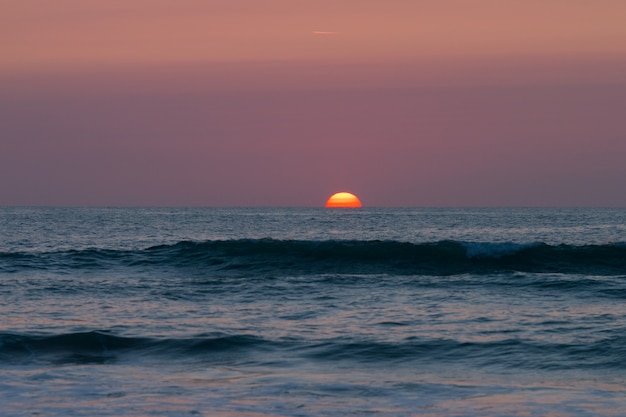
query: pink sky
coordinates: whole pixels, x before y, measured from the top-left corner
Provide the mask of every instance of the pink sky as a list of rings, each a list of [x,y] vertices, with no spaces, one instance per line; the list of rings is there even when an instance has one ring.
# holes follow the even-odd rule
[[[343,189],[357,194],[366,206],[626,206],[626,2],[619,0],[414,0],[360,1],[316,0],[54,0],[0,0],[0,205],[323,206],[328,196]]]

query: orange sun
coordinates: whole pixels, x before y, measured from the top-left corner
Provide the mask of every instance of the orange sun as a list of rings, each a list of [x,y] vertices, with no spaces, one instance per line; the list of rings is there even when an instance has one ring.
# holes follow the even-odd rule
[[[339,192],[334,194],[327,200],[326,205],[327,208],[358,208],[362,207],[361,201],[353,194],[346,192]]]

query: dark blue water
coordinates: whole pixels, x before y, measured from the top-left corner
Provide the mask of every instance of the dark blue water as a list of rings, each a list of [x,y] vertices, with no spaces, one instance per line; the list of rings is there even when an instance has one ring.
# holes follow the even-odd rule
[[[206,416],[356,416],[364,415],[489,416],[518,415],[619,416],[626,407],[626,209],[218,209],[0,208],[0,414],[10,416],[51,415]]]

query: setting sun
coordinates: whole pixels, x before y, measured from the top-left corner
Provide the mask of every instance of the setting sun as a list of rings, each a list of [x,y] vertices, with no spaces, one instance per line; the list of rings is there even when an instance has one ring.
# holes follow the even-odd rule
[[[334,194],[327,200],[326,205],[327,208],[358,208],[362,207],[361,202],[358,197],[351,193],[345,192],[339,192]]]

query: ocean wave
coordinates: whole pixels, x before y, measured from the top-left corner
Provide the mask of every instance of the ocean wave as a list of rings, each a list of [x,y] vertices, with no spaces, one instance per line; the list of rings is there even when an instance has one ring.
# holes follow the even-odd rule
[[[86,270],[125,267],[167,267],[231,273],[278,275],[296,273],[373,273],[447,275],[468,273],[479,274],[510,271],[548,273],[571,273],[597,275],[626,275],[626,244],[590,245],[550,245],[542,243],[526,244],[509,243],[444,241],[428,243],[415,243],[392,241],[369,241],[339,240],[317,241],[259,239],[197,241],[183,241],[175,244],[155,246],[140,250],[116,250],[92,249],[36,253],[0,253],[0,272],[10,273],[28,269],[51,270],[75,269]]]
[[[261,364],[285,360],[298,360],[305,359],[315,362],[357,362],[375,366],[379,365],[387,366],[391,363],[466,363],[471,366],[486,367],[554,370],[594,368],[625,369],[626,339],[622,334],[601,340],[577,344],[539,342],[530,340],[508,339],[480,342],[470,342],[451,339],[427,339],[412,337],[396,342],[386,342],[345,338],[318,341],[293,338],[270,340],[250,334],[233,334],[200,335],[184,338],[124,337],[103,330],[51,335],[39,335],[0,333],[0,363],[24,364],[29,362],[66,364],[108,363],[118,361],[152,360],[158,362],[183,362],[187,361],[226,364],[239,363],[243,361]]]
[[[378,362],[382,363],[416,361],[431,363],[464,363],[476,367],[492,367],[512,369],[557,370],[593,368],[622,369],[626,367],[622,359],[626,351],[626,338],[619,336],[595,342],[579,344],[549,343],[518,339],[507,339],[483,342],[468,342],[449,339],[425,339],[410,337],[401,343],[378,342],[324,343],[313,347],[310,356],[318,360],[349,360],[367,363]]]
[[[231,353],[251,348],[259,349],[266,342],[260,338],[248,335],[224,335],[200,336],[184,339],[163,339],[143,337],[123,337],[104,331],[90,331],[51,335],[36,335],[5,333],[0,333],[0,361],[17,361],[44,360],[60,363],[77,363],[106,362],[118,359],[124,355],[138,354],[142,356],[164,356],[186,358],[191,356],[221,353]]]

